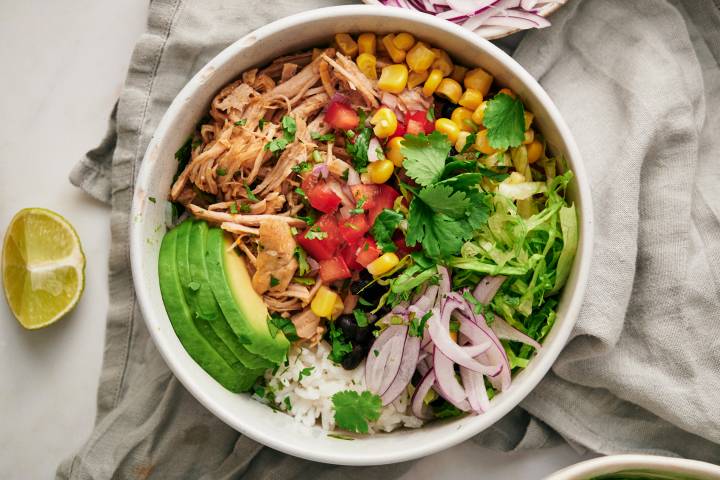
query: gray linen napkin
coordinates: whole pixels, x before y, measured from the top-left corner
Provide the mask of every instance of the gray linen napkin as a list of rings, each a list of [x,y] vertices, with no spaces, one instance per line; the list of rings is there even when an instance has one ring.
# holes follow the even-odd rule
[[[513,413],[472,441],[502,449],[536,448],[557,440],[556,432],[573,445],[603,453],[642,452],[669,454],[720,462],[720,341],[717,332],[720,325],[720,133],[720,9],[710,0],[572,1],[552,18],[553,27],[525,35],[514,57],[538,78],[563,113],[580,146],[592,185],[596,214],[595,251],[586,299],[571,340],[549,375]],[[110,297],[105,356],[100,382],[96,428],[84,447],[59,467],[58,478],[258,478],[396,476],[410,468],[407,464],[369,469],[326,466],[289,457],[259,445],[224,425],[191,397],[169,371],[147,334],[132,288],[128,262],[128,218],[135,174],[153,130],[170,102],[192,74],[221,49],[244,34],[275,19],[302,10],[341,3],[331,0],[257,2],[210,0],[156,0],[151,3],[147,33],[142,36],[133,55],[126,83],[103,143],[88,154],[71,173],[71,182],[112,205],[112,245],[110,263]]]

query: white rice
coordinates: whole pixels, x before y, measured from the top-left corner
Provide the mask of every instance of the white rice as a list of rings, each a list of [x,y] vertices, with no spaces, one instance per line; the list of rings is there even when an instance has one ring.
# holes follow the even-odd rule
[[[275,404],[279,409],[286,412],[304,425],[311,426],[319,422],[323,429],[330,431],[335,427],[333,406],[331,398],[337,392],[347,390],[362,391],[366,390],[365,383],[364,360],[355,370],[346,370],[335,364],[327,357],[330,352],[330,347],[324,340],[315,348],[296,346],[290,349],[288,365],[282,365],[274,375],[270,371],[266,375],[267,385],[274,394]],[[370,433],[381,431],[389,432],[401,426],[417,428],[424,423],[410,412],[410,400],[406,390],[399,398],[382,409],[380,419],[370,424]],[[300,377],[300,373],[304,370],[310,374]]]

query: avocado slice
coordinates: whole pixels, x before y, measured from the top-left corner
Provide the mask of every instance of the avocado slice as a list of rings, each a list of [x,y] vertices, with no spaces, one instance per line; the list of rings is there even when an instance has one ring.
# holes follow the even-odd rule
[[[177,264],[180,283],[196,326],[201,335],[236,372],[249,383],[248,388],[252,386],[258,376],[262,375],[264,370],[251,370],[245,367],[240,360],[228,347],[217,334],[212,324],[212,320],[202,311],[200,299],[204,289],[208,288],[207,284],[203,284],[192,278],[192,270],[190,266],[190,237],[195,221],[187,219],[177,227],[177,245],[175,253],[175,260]]]
[[[253,385],[247,379],[240,376],[208,342],[197,327],[193,320],[192,315],[184,296],[176,261],[178,229],[173,229],[164,236],[159,253],[158,270],[161,295],[170,321],[181,343],[191,357],[212,377],[231,392],[240,392],[248,389]]]
[[[284,361],[289,348],[289,342],[280,331],[273,337],[270,333],[267,322],[269,317],[267,308],[261,297],[254,290],[244,260],[233,246],[232,240],[220,228],[213,228],[208,231],[207,248],[207,265],[212,291],[228,323],[249,351],[266,359],[277,365]]]
[[[189,254],[189,266],[191,281],[199,288],[194,292],[195,298],[195,313],[199,317],[207,320],[215,333],[232,353],[246,368],[257,371],[261,375],[267,368],[272,368],[274,364],[263,358],[248,351],[240,342],[239,338],[233,331],[222,313],[210,287],[206,261],[206,249],[207,245],[208,225],[205,221],[197,221],[192,224],[189,236],[188,246]]]

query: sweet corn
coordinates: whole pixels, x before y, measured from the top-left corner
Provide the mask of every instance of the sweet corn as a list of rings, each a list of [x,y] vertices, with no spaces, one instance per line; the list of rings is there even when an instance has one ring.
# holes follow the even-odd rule
[[[393,173],[394,169],[394,165],[392,161],[385,159],[387,160],[380,160],[370,163],[367,168],[369,173],[370,179],[374,184],[381,184],[387,182],[391,177]]]
[[[343,301],[339,295],[336,295],[337,299],[334,304],[330,315],[330,319],[333,320],[337,319],[343,312],[344,310],[344,305]]]
[[[313,313],[319,317],[330,317],[333,311],[334,306],[339,298],[339,295],[327,287],[323,285],[318,290],[311,303],[311,309]]]
[[[458,65],[454,65],[453,70],[450,76],[452,79],[460,83],[462,83],[466,74],[468,70],[466,67]]]
[[[406,32],[403,32],[396,35],[393,40],[394,45],[399,49],[403,50],[407,52],[415,43],[415,38],[410,34]]]
[[[424,71],[429,69],[435,59],[435,53],[422,42],[417,42],[407,53],[406,60],[407,64],[412,71]]]
[[[525,130],[529,129],[532,123],[534,118],[534,114],[530,112],[526,111],[524,111],[524,113]]]
[[[529,129],[524,132],[524,139],[522,143],[522,144],[527,145],[533,142],[534,140],[534,131],[533,129]]]
[[[477,133],[474,145],[474,148],[484,154],[490,155],[498,151],[489,145],[489,141],[487,137],[487,128]]]
[[[374,127],[373,131],[378,138],[386,138],[392,135],[397,128],[398,123],[395,113],[387,107],[382,107],[377,110],[371,119],[370,122]]]
[[[435,129],[441,133],[447,135],[450,141],[454,143],[458,140],[458,136],[460,132],[460,127],[453,121],[449,119],[445,118],[440,118],[435,121]]]
[[[341,33],[335,35],[334,39],[341,53],[349,57],[355,57],[358,53],[358,45],[349,34],[345,33]]]
[[[411,71],[409,74],[407,86],[409,88],[414,88],[421,84],[427,80],[430,73],[426,70],[421,72]]]
[[[401,167],[403,163],[404,159],[401,149],[403,138],[398,136],[399,137],[394,137],[388,141],[385,153],[385,157],[393,163],[397,167]]]
[[[423,87],[422,91],[423,95],[430,97],[437,89],[443,79],[443,75],[441,70],[437,69],[433,69],[430,73]]]
[[[393,65],[389,65],[383,68],[377,86],[382,90],[390,92],[390,93],[399,94],[405,89],[408,79],[408,68],[403,64],[395,64]]]
[[[487,102],[482,102],[474,111],[472,116],[472,120],[475,124],[479,125],[483,125],[484,113],[485,110],[487,106]]]
[[[369,264],[367,267],[368,272],[374,276],[381,275],[389,271],[399,263],[399,259],[395,253],[390,252],[384,254]]]
[[[436,90],[434,93],[449,100],[453,103],[457,103],[462,95],[462,88],[460,84],[454,80],[450,78],[443,78]]]
[[[359,35],[357,42],[360,55],[361,54],[366,53],[372,55],[376,55],[376,38],[375,34],[371,33],[364,33]]]
[[[452,61],[449,55],[444,50],[438,49],[433,48],[432,51],[435,55],[435,59],[432,65],[432,68],[441,70],[443,74],[443,78],[449,76],[453,71],[454,66]]]
[[[460,130],[471,132],[476,131],[477,127],[472,120],[472,114],[473,112],[463,107],[459,107],[454,109],[451,115],[451,120],[458,126]]]
[[[483,101],[483,95],[479,91],[474,89],[469,88],[465,90],[458,103],[462,106],[467,108],[473,111],[476,110]]]
[[[527,147],[527,158],[529,165],[538,161],[542,155],[544,148],[541,142],[537,140],[533,140]]]
[[[484,70],[479,67],[468,72],[465,76],[463,81],[466,88],[471,88],[480,91],[484,98],[487,95],[493,80],[492,76]]]
[[[383,45],[391,58],[395,63],[400,63],[404,61],[406,56],[406,52],[396,47],[394,43],[394,34],[389,34],[382,38]]]
[[[517,97],[516,96],[514,92],[508,88],[503,88],[499,90],[498,94],[504,94],[508,95],[513,98]]]
[[[465,148],[467,141],[467,140],[471,133],[466,131],[459,131],[459,133],[457,139],[455,143],[455,150],[458,152],[462,152]]]
[[[361,53],[356,60],[358,67],[363,74],[370,79],[377,80],[376,61],[376,57],[369,53]]]

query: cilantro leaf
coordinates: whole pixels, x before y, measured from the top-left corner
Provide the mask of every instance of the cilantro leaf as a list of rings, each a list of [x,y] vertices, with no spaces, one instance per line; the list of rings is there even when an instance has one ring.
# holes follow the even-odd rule
[[[307,256],[305,251],[300,246],[296,246],[294,251],[294,255],[296,256],[298,263],[298,272],[300,275],[304,275],[310,271],[310,267],[307,261]]]
[[[257,202],[260,200],[259,199],[253,192],[247,184],[244,184],[244,186],[248,199],[252,201],[253,202]]]
[[[512,97],[506,94],[502,93],[497,95],[492,99],[487,101],[487,106],[484,113],[483,124],[488,129],[487,136],[490,146],[494,148],[503,150],[509,147],[515,147],[520,145],[524,139],[524,108],[521,100]]]
[[[335,134],[333,133],[321,134],[317,132],[314,131],[310,133],[311,139],[316,140],[323,142],[334,141],[335,139]]]
[[[331,360],[336,363],[341,363],[346,354],[350,353],[353,347],[349,342],[345,341],[344,335],[343,335],[341,330],[337,329],[334,322],[329,322],[329,329],[328,333],[332,349],[328,357]]]
[[[372,129],[365,127],[361,127],[357,133],[350,131],[345,132],[348,139],[346,143],[346,150],[353,160],[353,165],[358,172],[365,172],[369,162],[368,153],[369,143],[372,137]],[[360,125],[365,124],[361,122]]]
[[[384,253],[393,252],[397,250],[396,244],[392,241],[392,236],[395,230],[403,219],[403,215],[392,210],[385,209],[378,214],[371,229],[371,233],[377,244]]]
[[[354,310],[353,315],[355,319],[358,326],[359,327],[366,327],[368,324],[368,320],[367,315],[364,311],[358,310]]]
[[[401,152],[405,158],[403,162],[407,175],[421,185],[426,186],[436,182],[441,176],[445,166],[445,163],[452,146],[447,136],[437,131],[433,131],[429,136],[422,133],[418,135],[405,135],[401,148]]]
[[[269,316],[267,320],[268,326],[270,333],[273,338],[277,335],[278,331],[283,333],[287,340],[292,342],[299,339],[295,326],[289,318],[285,318],[274,313],[273,315]]]
[[[235,122],[234,123],[235,126],[245,126],[247,122],[247,119],[241,119]]]
[[[337,426],[348,431],[359,433],[368,433],[368,421],[376,421],[380,416],[382,406],[382,402],[380,397],[368,391],[364,391],[360,393],[350,390],[336,392],[332,397],[332,400],[335,411],[334,417]]]
[[[291,117],[286,115],[281,119],[281,124],[283,131],[283,136],[275,139],[267,143],[264,148],[274,153],[283,150],[291,143],[295,140],[295,136],[297,129],[296,121]]]
[[[312,367],[308,367],[304,368],[299,372],[298,381],[301,381],[303,377],[311,375],[311,374],[315,367],[311,366]]]
[[[437,184],[425,188],[420,191],[418,197],[429,207],[436,213],[448,215],[453,218],[458,218],[462,216],[469,207],[469,200],[464,192],[459,190],[455,190],[451,187],[447,185]]]
[[[408,220],[408,229],[406,239],[407,245],[412,246],[421,243],[427,255],[434,258],[445,257],[457,253],[462,246],[463,242],[472,232],[466,229],[464,223],[456,220],[445,214],[435,214],[432,209],[416,197],[410,204]]]

